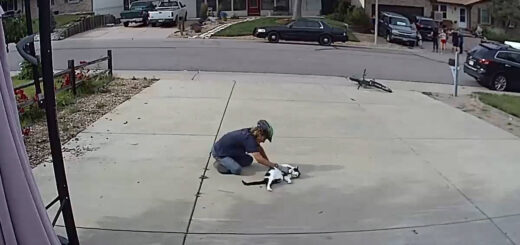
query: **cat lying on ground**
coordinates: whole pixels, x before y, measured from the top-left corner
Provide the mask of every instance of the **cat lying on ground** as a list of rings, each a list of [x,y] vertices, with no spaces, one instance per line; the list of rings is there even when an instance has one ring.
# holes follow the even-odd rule
[[[295,167],[292,166],[288,164],[282,164],[280,165],[288,169],[288,174],[284,173],[278,169],[276,168],[271,168],[265,173],[263,181],[249,182],[242,181],[243,184],[248,186],[251,185],[257,185],[266,184],[266,188],[268,191],[272,191],[271,185],[274,183],[279,183],[283,180],[290,184],[291,183],[292,183],[291,179],[294,178],[298,178],[301,174],[297,166]]]

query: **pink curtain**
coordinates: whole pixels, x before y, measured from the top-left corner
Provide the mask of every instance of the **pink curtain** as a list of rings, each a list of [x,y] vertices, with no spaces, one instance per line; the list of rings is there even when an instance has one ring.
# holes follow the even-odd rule
[[[8,65],[3,26],[0,23],[0,142],[0,245],[60,245],[45,209],[31,170],[22,136],[13,88]],[[4,12],[0,6],[0,17]]]

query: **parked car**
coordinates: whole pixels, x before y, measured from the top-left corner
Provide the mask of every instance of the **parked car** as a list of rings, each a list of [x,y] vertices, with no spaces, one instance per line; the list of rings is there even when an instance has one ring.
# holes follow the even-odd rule
[[[275,43],[281,40],[294,41],[318,42],[322,45],[329,45],[335,42],[344,42],[348,41],[347,31],[346,29],[334,28],[325,23],[324,21],[311,19],[298,19],[300,20],[293,21],[286,25],[278,26],[258,27],[253,30],[253,36],[260,38],[267,38],[269,42]]]
[[[422,37],[423,40],[432,40],[433,38],[433,32],[435,29],[439,29],[437,24],[433,19],[425,17],[420,16],[416,16],[412,18],[412,21],[416,27],[417,31],[419,32]]]
[[[404,16],[396,13],[390,12],[382,12],[379,22],[378,31],[378,35],[386,38],[387,42],[399,42],[407,44],[411,46],[417,46],[417,32],[408,19]]]
[[[508,45],[491,43],[482,43],[469,51],[464,66],[464,72],[469,75],[475,78],[480,84],[493,90],[501,91],[510,90],[520,90],[520,50],[512,47]]]
[[[153,2],[147,1],[136,1],[131,4],[130,9],[125,11],[121,12],[121,21],[125,27],[128,27],[130,23],[143,23],[144,25],[148,25],[148,19],[149,15],[148,12],[151,11],[155,10],[155,6]]]
[[[149,22],[152,26],[156,26],[159,24],[171,24],[176,25],[179,20],[187,20],[187,12],[186,5],[179,1],[175,0],[163,0],[156,9],[155,11],[149,11]]]

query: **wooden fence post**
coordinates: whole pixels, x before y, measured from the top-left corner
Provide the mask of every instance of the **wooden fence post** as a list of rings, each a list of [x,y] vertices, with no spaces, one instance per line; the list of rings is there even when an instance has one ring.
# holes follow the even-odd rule
[[[71,83],[73,95],[76,96],[77,92],[76,87],[76,80],[75,67],[74,60],[68,60],[69,78]]]
[[[113,77],[113,65],[112,50],[107,50],[108,62],[108,67],[110,79],[111,81]]]

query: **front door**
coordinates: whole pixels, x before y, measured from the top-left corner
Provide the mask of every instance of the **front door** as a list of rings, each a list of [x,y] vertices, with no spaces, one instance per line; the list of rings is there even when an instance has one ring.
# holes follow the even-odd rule
[[[459,9],[459,20],[458,27],[461,28],[466,29],[467,27],[467,9],[462,7],[460,8]]]
[[[248,6],[248,15],[251,16],[259,16],[260,14],[260,0],[247,0]]]

